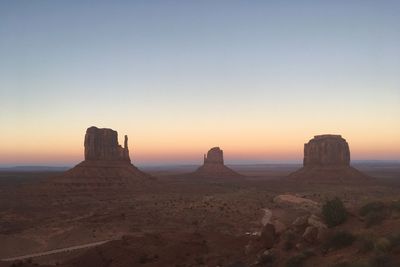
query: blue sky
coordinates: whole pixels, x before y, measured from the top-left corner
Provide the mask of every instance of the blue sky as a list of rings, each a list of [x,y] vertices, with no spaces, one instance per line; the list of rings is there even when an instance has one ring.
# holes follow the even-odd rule
[[[174,159],[178,162],[195,162],[197,153],[215,145],[222,144],[233,154],[232,161],[239,161],[245,157],[254,160],[286,160],[301,159],[301,145],[314,135],[327,132],[340,133],[349,138],[357,158],[395,159],[400,157],[400,127],[397,122],[400,114],[400,2],[396,1],[0,1],[0,121],[4,136],[0,142],[0,162],[35,163],[35,155],[40,154],[41,162],[51,161],[58,154],[56,163],[73,162],[82,155],[81,139],[85,129],[90,126],[110,127],[128,134],[134,140],[138,161],[145,163],[149,161],[164,163],[163,159],[172,148],[178,151]],[[61,139],[65,145],[55,152],[51,147]],[[29,148],[29,153],[22,151],[22,147]]]

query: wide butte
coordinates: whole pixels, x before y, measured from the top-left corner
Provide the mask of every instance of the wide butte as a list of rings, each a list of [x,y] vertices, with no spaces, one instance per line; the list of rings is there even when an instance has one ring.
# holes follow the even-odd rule
[[[50,180],[50,183],[60,186],[78,186],[82,187],[89,186],[103,187],[114,186],[124,186],[128,184],[136,184],[148,180],[151,176],[141,171],[131,163],[128,146],[128,137],[125,135],[123,148],[118,142],[118,132],[111,129],[105,128],[99,128],[92,126],[86,130],[84,142],[84,150],[85,160],[61,175]]]
[[[304,152],[303,167],[295,172],[289,175],[289,178],[295,179],[301,181],[313,181],[336,182],[348,182],[362,180],[369,180],[368,176],[356,169],[350,166],[350,150],[347,141],[340,135],[325,134],[323,135],[317,135],[307,143],[304,146]]]
[[[228,167],[224,165],[223,152],[219,147],[212,147],[207,153],[204,157],[204,161],[203,165],[198,168],[192,175],[194,176],[206,178],[238,178],[242,177],[242,175],[234,171]]]

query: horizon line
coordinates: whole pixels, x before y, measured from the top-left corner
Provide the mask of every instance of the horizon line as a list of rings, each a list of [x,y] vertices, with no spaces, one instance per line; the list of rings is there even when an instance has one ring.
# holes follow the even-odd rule
[[[255,161],[247,162],[249,161],[239,162],[235,162],[230,163],[225,161],[225,165],[232,165],[230,166],[239,165],[274,165],[287,164],[296,165],[303,164],[303,160],[290,160],[284,161],[279,160],[275,161],[271,161],[259,162]],[[31,167],[35,168],[36,167],[41,167],[62,168],[73,167],[80,162],[73,164],[65,163],[67,164],[36,164],[32,163],[32,164],[28,163],[24,164],[0,164],[0,169],[14,168]],[[146,164],[140,163],[134,163],[130,162],[134,165],[144,167],[151,167],[174,166],[201,166],[203,163],[178,163],[180,162],[174,163],[144,163]],[[392,159],[356,159],[351,161],[351,163],[400,163],[400,160]]]

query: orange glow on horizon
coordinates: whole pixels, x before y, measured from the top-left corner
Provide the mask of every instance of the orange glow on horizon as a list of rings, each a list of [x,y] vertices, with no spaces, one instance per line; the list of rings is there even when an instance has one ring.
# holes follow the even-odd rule
[[[218,146],[223,150],[226,162],[240,162],[301,161],[303,157],[303,145],[316,135],[329,133],[342,135],[349,143],[352,160],[400,160],[400,141],[397,135],[398,130],[386,131],[379,127],[368,129],[359,127],[355,128],[346,124],[338,129],[331,129],[329,125],[314,129],[311,124],[294,123],[290,124],[252,124],[248,122],[239,128],[235,122],[218,127],[213,121],[208,125],[198,125],[192,128],[185,128],[177,121],[178,125],[149,124],[139,128],[128,127],[123,122],[111,124],[109,128],[119,131],[119,143],[122,144],[124,135],[128,134],[130,155],[133,163],[141,164],[174,163],[178,164],[193,163],[201,164],[204,155],[211,147]],[[79,125],[62,125],[57,128],[41,128],[36,125],[25,125],[21,130],[7,129],[3,132],[4,136],[0,142],[0,164],[42,164],[73,165],[83,160],[84,149],[83,140],[87,124],[102,127],[107,124],[81,122]],[[207,129],[217,129],[211,132]]]

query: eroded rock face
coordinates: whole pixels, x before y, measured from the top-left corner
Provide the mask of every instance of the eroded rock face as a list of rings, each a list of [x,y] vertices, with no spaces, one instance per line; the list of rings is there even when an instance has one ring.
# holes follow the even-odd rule
[[[304,160],[303,162],[304,166],[350,166],[350,153],[349,146],[345,139],[342,138],[341,135],[332,135],[328,134],[326,135],[317,135],[307,143],[304,146]]]
[[[128,147],[128,139],[125,134],[124,147],[118,144],[118,133],[111,129],[104,128],[100,129],[96,127],[89,127],[86,132],[84,144],[85,150],[85,160],[103,160],[122,161],[126,161],[130,162],[129,152]]]
[[[304,154],[303,167],[289,175],[288,178],[306,182],[326,182],[330,183],[343,182],[358,182],[361,180],[366,181],[370,180],[370,177],[364,174],[350,165],[350,153],[349,146],[345,139],[338,135],[326,134],[316,136],[304,145]]]
[[[200,167],[193,173],[190,175],[194,175],[198,177],[209,178],[238,178],[242,176],[231,169],[224,165],[223,155],[223,151],[218,147],[212,147],[207,153],[207,155],[204,155],[204,164]]]
[[[126,135],[123,148],[118,142],[118,133],[111,129],[105,128],[101,129],[96,127],[89,127],[86,132],[84,142],[84,149],[85,160],[78,164],[73,168],[58,176],[50,179],[49,183],[56,186],[61,190],[70,190],[75,191],[76,187],[94,190],[103,189],[108,190],[115,187],[119,190],[123,188],[128,190],[132,186],[137,186],[153,179],[151,176],[141,171],[131,163],[129,155],[128,144],[128,139]]]
[[[223,151],[218,147],[213,147],[208,151],[207,156],[205,154],[204,159],[204,164],[224,164],[223,155]]]

